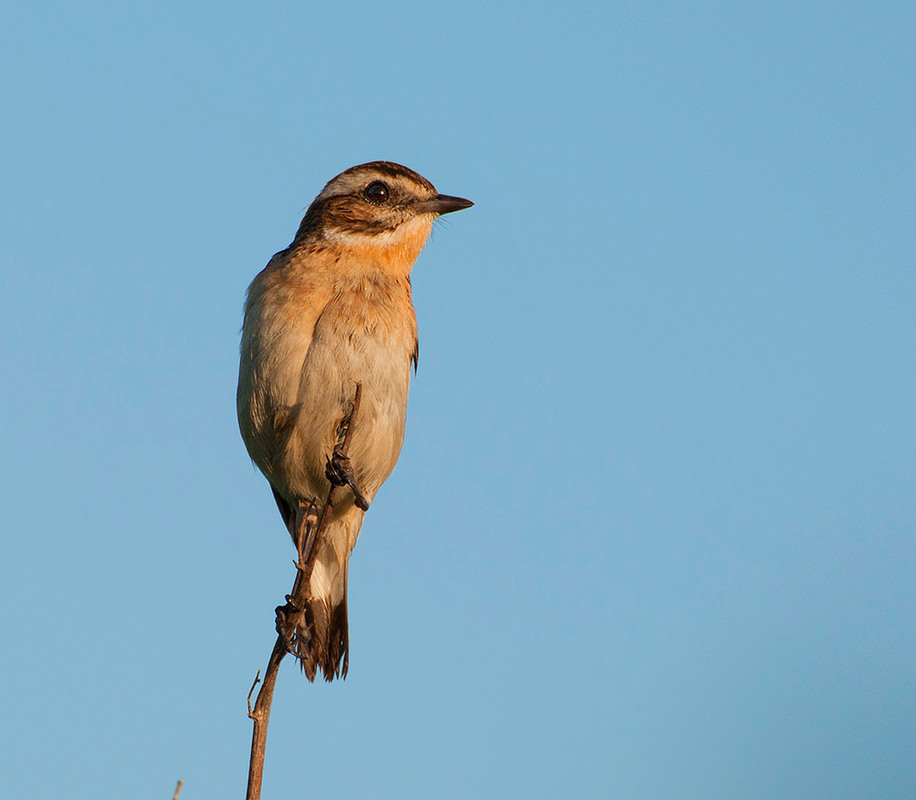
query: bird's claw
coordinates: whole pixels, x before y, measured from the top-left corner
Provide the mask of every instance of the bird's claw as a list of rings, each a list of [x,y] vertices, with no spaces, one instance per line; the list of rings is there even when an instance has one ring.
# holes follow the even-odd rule
[[[303,609],[294,604],[291,595],[286,595],[286,603],[282,606],[278,606],[275,610],[275,625],[278,635],[282,637],[288,646],[295,641],[297,628],[301,621]]]
[[[356,482],[351,463],[347,455],[335,448],[332,457],[327,459],[325,473],[327,478],[333,486],[348,486],[353,492],[356,506],[365,512],[369,508],[369,502],[362,493]]]

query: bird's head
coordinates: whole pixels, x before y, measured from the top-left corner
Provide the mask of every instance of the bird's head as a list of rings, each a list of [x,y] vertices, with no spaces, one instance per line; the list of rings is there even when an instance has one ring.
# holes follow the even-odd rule
[[[435,219],[441,215],[470,207],[474,203],[462,198],[439,194],[431,182],[411,169],[393,162],[377,161],[351,167],[330,180],[308,209],[296,237],[297,242],[323,240],[329,243],[362,250],[402,250],[412,263],[425,243]]]

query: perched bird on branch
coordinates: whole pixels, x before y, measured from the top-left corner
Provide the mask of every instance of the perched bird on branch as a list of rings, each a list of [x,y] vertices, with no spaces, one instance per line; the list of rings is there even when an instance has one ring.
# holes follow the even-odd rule
[[[347,577],[349,556],[355,546],[366,508],[395,466],[403,442],[411,364],[416,368],[418,345],[416,319],[411,297],[410,272],[438,216],[472,206],[471,201],[438,193],[431,182],[404,166],[382,161],[352,167],[329,181],[308,209],[290,247],[276,254],[248,288],[242,335],[237,405],[240,430],[250,456],[268,480],[281,515],[303,560],[313,559],[303,620],[294,636],[296,653],[310,681],[319,669],[328,681],[348,673]],[[321,512],[332,485],[340,486],[315,553],[302,552],[304,530]],[[340,431],[358,384],[362,387],[358,417],[353,424],[347,453],[340,451]]]

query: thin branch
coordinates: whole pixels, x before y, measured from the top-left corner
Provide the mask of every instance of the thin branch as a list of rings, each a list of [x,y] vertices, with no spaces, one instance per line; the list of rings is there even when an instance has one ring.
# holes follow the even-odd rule
[[[248,715],[253,721],[253,729],[246,800],[260,800],[267,735],[273,693],[280,664],[294,641],[295,632],[304,620],[309,581],[316,559],[322,537],[333,507],[336,486],[332,483],[320,515],[316,520],[314,503],[300,506],[297,510],[297,547],[298,551],[297,572],[292,591],[287,597],[287,605],[277,609],[278,636],[270,656],[261,686],[252,709],[251,696],[258,682],[260,673],[255,679],[248,696]],[[348,411],[338,425],[335,454],[346,458],[361,399],[361,383],[357,382],[355,394]]]
[[[260,670],[258,670],[247,697],[248,717],[253,719],[251,701],[251,697],[256,687],[260,681]]]
[[[183,780],[178,780],[177,784],[172,800],[178,800],[181,790],[184,784]]]

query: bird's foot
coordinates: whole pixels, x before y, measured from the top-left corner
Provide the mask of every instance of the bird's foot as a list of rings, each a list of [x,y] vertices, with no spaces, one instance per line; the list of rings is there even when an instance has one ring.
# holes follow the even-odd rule
[[[347,456],[336,447],[331,458],[327,460],[325,474],[333,486],[348,486],[353,492],[356,506],[365,512],[369,508],[369,502],[362,493],[356,482],[351,463]]]
[[[278,634],[286,643],[288,652],[295,652],[297,642],[299,638],[299,632],[304,622],[305,610],[294,603],[291,595],[286,595],[286,604],[275,609],[275,626]]]

